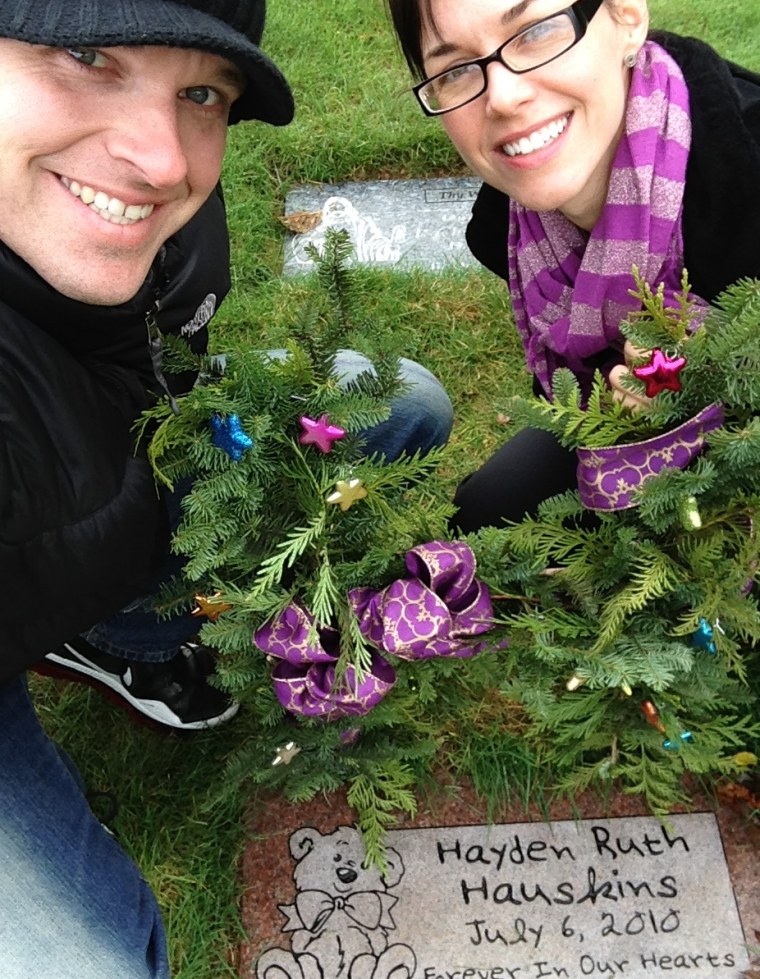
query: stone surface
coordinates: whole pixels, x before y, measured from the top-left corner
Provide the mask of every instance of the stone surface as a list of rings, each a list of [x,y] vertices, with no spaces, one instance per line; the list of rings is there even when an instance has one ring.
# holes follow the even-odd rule
[[[419,267],[436,270],[446,266],[475,264],[465,244],[464,232],[480,182],[474,178],[438,178],[423,180],[395,180],[300,186],[291,191],[287,198],[284,222],[290,233],[286,241],[284,273],[290,275],[310,270],[314,265],[306,252],[306,245],[320,246],[329,227],[349,230],[358,263],[384,266]]]
[[[489,826],[481,804],[466,790],[437,801],[405,827],[389,834],[395,852],[387,881],[369,872],[346,886],[365,891],[353,906],[336,907],[335,874],[357,843],[351,812],[340,795],[304,806],[290,806],[276,798],[252,820],[251,828],[257,837],[246,852],[244,918],[250,939],[241,956],[241,975],[262,979],[363,979],[384,977],[394,963],[399,969],[392,979],[541,979],[545,976],[623,976],[634,979],[683,975],[693,978],[737,979],[750,964],[743,943],[755,941],[754,930],[760,927],[760,892],[757,839],[747,835],[749,824],[730,810],[672,816],[669,833],[633,799],[617,799],[602,813],[598,800],[581,800],[580,809],[588,818],[575,821],[567,805],[552,806],[549,824],[535,811],[497,815]],[[357,960],[354,973],[345,971],[346,955],[363,954],[361,945],[351,948],[349,938],[373,943],[373,959]],[[330,922],[351,927],[340,940],[343,954],[331,959],[337,941]],[[313,945],[313,930],[324,940]]]
[[[425,979],[471,969],[489,979],[612,974],[641,979],[675,967],[718,979],[730,979],[747,963],[740,926],[714,815],[672,816],[672,835],[656,820],[646,817],[622,819],[430,829],[390,833],[390,843],[402,855],[405,871],[397,888],[399,925],[395,936],[415,951],[418,973]]]

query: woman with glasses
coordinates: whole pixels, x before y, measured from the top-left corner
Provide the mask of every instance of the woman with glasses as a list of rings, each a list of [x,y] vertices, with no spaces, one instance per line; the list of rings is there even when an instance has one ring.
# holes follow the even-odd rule
[[[607,377],[616,397],[637,408],[647,403],[623,389],[627,352],[618,324],[639,305],[630,295],[635,264],[654,290],[661,285],[670,300],[679,290],[684,266],[695,296],[708,303],[740,276],[760,277],[760,77],[726,61],[701,41],[662,32],[649,33],[647,0],[580,0],[558,11],[555,0],[387,0],[406,61],[418,82],[413,89],[423,111],[439,119],[465,162],[484,181],[467,230],[468,245],[478,260],[508,282],[516,323],[537,391],[551,398],[551,374],[560,366],[569,367],[587,391],[597,368]],[[465,532],[533,513],[541,500],[575,486],[575,457],[546,433],[525,428],[458,487],[456,525]]]

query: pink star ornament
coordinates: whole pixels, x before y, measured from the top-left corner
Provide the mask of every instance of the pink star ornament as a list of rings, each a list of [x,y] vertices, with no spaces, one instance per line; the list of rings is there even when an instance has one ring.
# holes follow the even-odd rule
[[[330,424],[328,414],[323,414],[317,421],[305,416],[299,419],[304,432],[299,436],[300,443],[306,445],[312,444],[325,454],[331,453],[334,442],[344,438],[346,433],[342,428]]]
[[[646,396],[651,398],[659,394],[664,390],[681,391],[682,385],[678,375],[687,363],[686,358],[682,356],[670,358],[661,349],[654,349],[649,364],[633,369],[633,375],[644,382]]]

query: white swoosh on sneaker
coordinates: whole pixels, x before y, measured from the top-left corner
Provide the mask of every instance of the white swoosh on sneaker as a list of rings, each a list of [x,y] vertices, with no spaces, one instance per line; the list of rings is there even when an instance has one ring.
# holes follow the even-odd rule
[[[233,701],[227,709],[219,716],[201,721],[185,722],[169,708],[167,704],[159,700],[141,699],[130,693],[128,687],[133,681],[131,670],[128,666],[123,676],[112,674],[90,661],[66,642],[65,647],[78,661],[79,666],[73,666],[71,660],[57,655],[54,651],[47,654],[45,658],[71,670],[75,670],[94,679],[117,693],[138,712],[162,725],[181,730],[198,730],[212,728],[235,716],[239,709],[239,703]]]

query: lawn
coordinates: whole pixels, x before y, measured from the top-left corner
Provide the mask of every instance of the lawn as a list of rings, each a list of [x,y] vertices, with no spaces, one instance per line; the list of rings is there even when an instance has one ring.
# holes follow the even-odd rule
[[[266,348],[283,342],[306,283],[281,279],[284,200],[289,189],[299,183],[402,176],[417,177],[465,172],[438,124],[422,116],[407,90],[409,82],[379,0],[312,0],[307,4],[270,0],[265,46],[290,77],[298,107],[295,123],[282,131],[251,123],[232,130],[224,178],[233,247],[234,281],[232,293],[215,320],[214,347],[219,350],[240,337]],[[234,974],[235,950],[242,937],[237,911],[239,894],[237,863],[244,843],[240,820],[245,798],[210,801],[224,778],[224,760],[247,736],[245,715],[220,732],[188,736],[162,736],[133,727],[128,719],[88,690],[38,681],[34,684],[44,725],[75,758],[90,789],[114,793],[120,807],[112,828],[143,869],[163,905],[177,979],[215,979]],[[373,343],[387,343],[435,371],[451,393],[457,420],[444,478],[452,484],[510,433],[499,416],[504,399],[527,382],[503,284],[485,273],[461,271],[444,275],[367,271],[365,278],[365,305],[371,322],[391,325],[373,332]],[[651,4],[653,24],[706,39],[727,56],[760,71],[760,1],[660,0]]]

